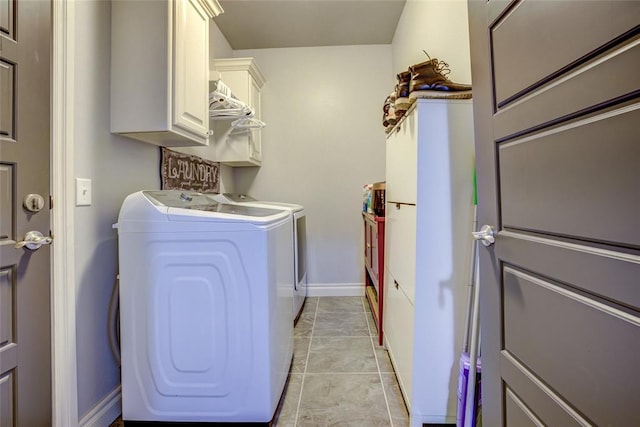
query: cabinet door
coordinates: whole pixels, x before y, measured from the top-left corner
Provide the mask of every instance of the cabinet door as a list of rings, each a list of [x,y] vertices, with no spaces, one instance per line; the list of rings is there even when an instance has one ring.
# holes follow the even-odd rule
[[[370,265],[372,273],[374,277],[374,282],[376,287],[376,291],[379,291],[378,286],[379,281],[378,260],[378,236],[377,223],[369,221],[370,233]]]
[[[368,216],[364,216],[365,232],[365,265],[369,273],[370,279],[377,293],[379,291],[378,250],[378,238],[377,223]]]
[[[396,283],[395,277],[386,269],[384,291],[385,295],[383,317],[383,324],[385,340],[406,404],[410,411],[412,403],[411,398],[412,394],[414,331],[414,307]]]
[[[364,240],[364,256],[365,266],[371,269],[372,265],[372,229],[370,221],[365,218],[364,221],[364,235],[365,233]]]
[[[416,203],[417,196],[417,132],[416,121],[417,109],[414,109],[398,127],[392,132],[387,141],[386,160],[386,199],[391,202]]]
[[[174,37],[172,61],[173,76],[172,81],[172,93],[174,100],[172,114],[172,122],[174,126],[188,132],[207,137],[209,131],[208,108],[209,52],[209,17],[198,0],[177,0],[172,2],[174,8],[173,21]]]
[[[249,97],[248,103],[251,105],[254,110],[256,119],[261,119],[261,89],[253,78],[250,78]],[[257,161],[262,161],[261,136],[262,131],[259,129],[251,132],[250,140],[249,153],[250,158]]]
[[[412,303],[414,303],[415,296],[416,244],[416,206],[408,205],[400,205],[398,210],[396,204],[389,203],[386,209],[386,234],[385,243],[386,247],[385,256],[386,266],[387,270],[391,271],[399,285]]]

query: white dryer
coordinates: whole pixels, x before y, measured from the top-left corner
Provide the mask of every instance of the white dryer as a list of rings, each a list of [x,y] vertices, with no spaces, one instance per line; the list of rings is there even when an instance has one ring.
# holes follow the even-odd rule
[[[307,294],[306,230],[306,214],[302,205],[286,203],[257,200],[249,195],[234,193],[224,193],[213,196],[215,200],[224,203],[243,204],[248,206],[280,209],[290,211],[293,216],[293,231],[294,271],[294,304],[293,313],[296,320],[299,316]]]
[[[293,354],[292,270],[291,214],[278,210],[216,203],[209,195],[168,190],[138,192],[128,196],[122,205],[117,225],[119,238],[122,387],[123,421],[214,422],[267,422],[272,419],[283,391]]]

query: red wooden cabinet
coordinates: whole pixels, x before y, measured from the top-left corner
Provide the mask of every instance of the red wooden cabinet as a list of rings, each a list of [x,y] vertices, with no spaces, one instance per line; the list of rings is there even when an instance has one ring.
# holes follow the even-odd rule
[[[363,213],[364,225],[364,235],[365,295],[371,307],[373,316],[377,326],[379,346],[383,344],[383,331],[382,327],[383,317],[384,281],[384,258],[385,218],[377,216],[367,213]]]

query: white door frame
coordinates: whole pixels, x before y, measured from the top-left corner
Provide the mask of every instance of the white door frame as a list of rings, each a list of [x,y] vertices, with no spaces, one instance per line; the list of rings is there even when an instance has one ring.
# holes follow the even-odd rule
[[[75,0],[52,0],[52,56],[51,145],[51,193],[53,197],[52,221],[51,228],[53,232],[51,289],[52,339],[52,426],[57,427],[78,426],[77,366],[76,359],[76,288],[74,264],[74,189],[73,185],[74,163],[74,74]]]

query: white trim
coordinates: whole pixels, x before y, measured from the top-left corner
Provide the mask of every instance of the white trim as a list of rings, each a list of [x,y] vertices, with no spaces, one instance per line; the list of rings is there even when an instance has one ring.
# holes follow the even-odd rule
[[[51,190],[54,201],[52,212],[52,230],[54,241],[52,248],[52,275],[51,279],[52,299],[52,426],[57,427],[78,426],[77,372],[76,355],[76,298],[74,260],[74,233],[73,182],[74,161],[73,157],[74,39],[75,1],[52,1],[53,19],[51,102]]]
[[[110,425],[122,413],[121,408],[121,386],[119,386],[111,392],[80,420],[79,425],[81,427],[101,427]]]
[[[364,291],[365,287],[364,283],[321,283],[317,284],[307,284],[307,296],[312,297],[341,296],[364,296]]]

